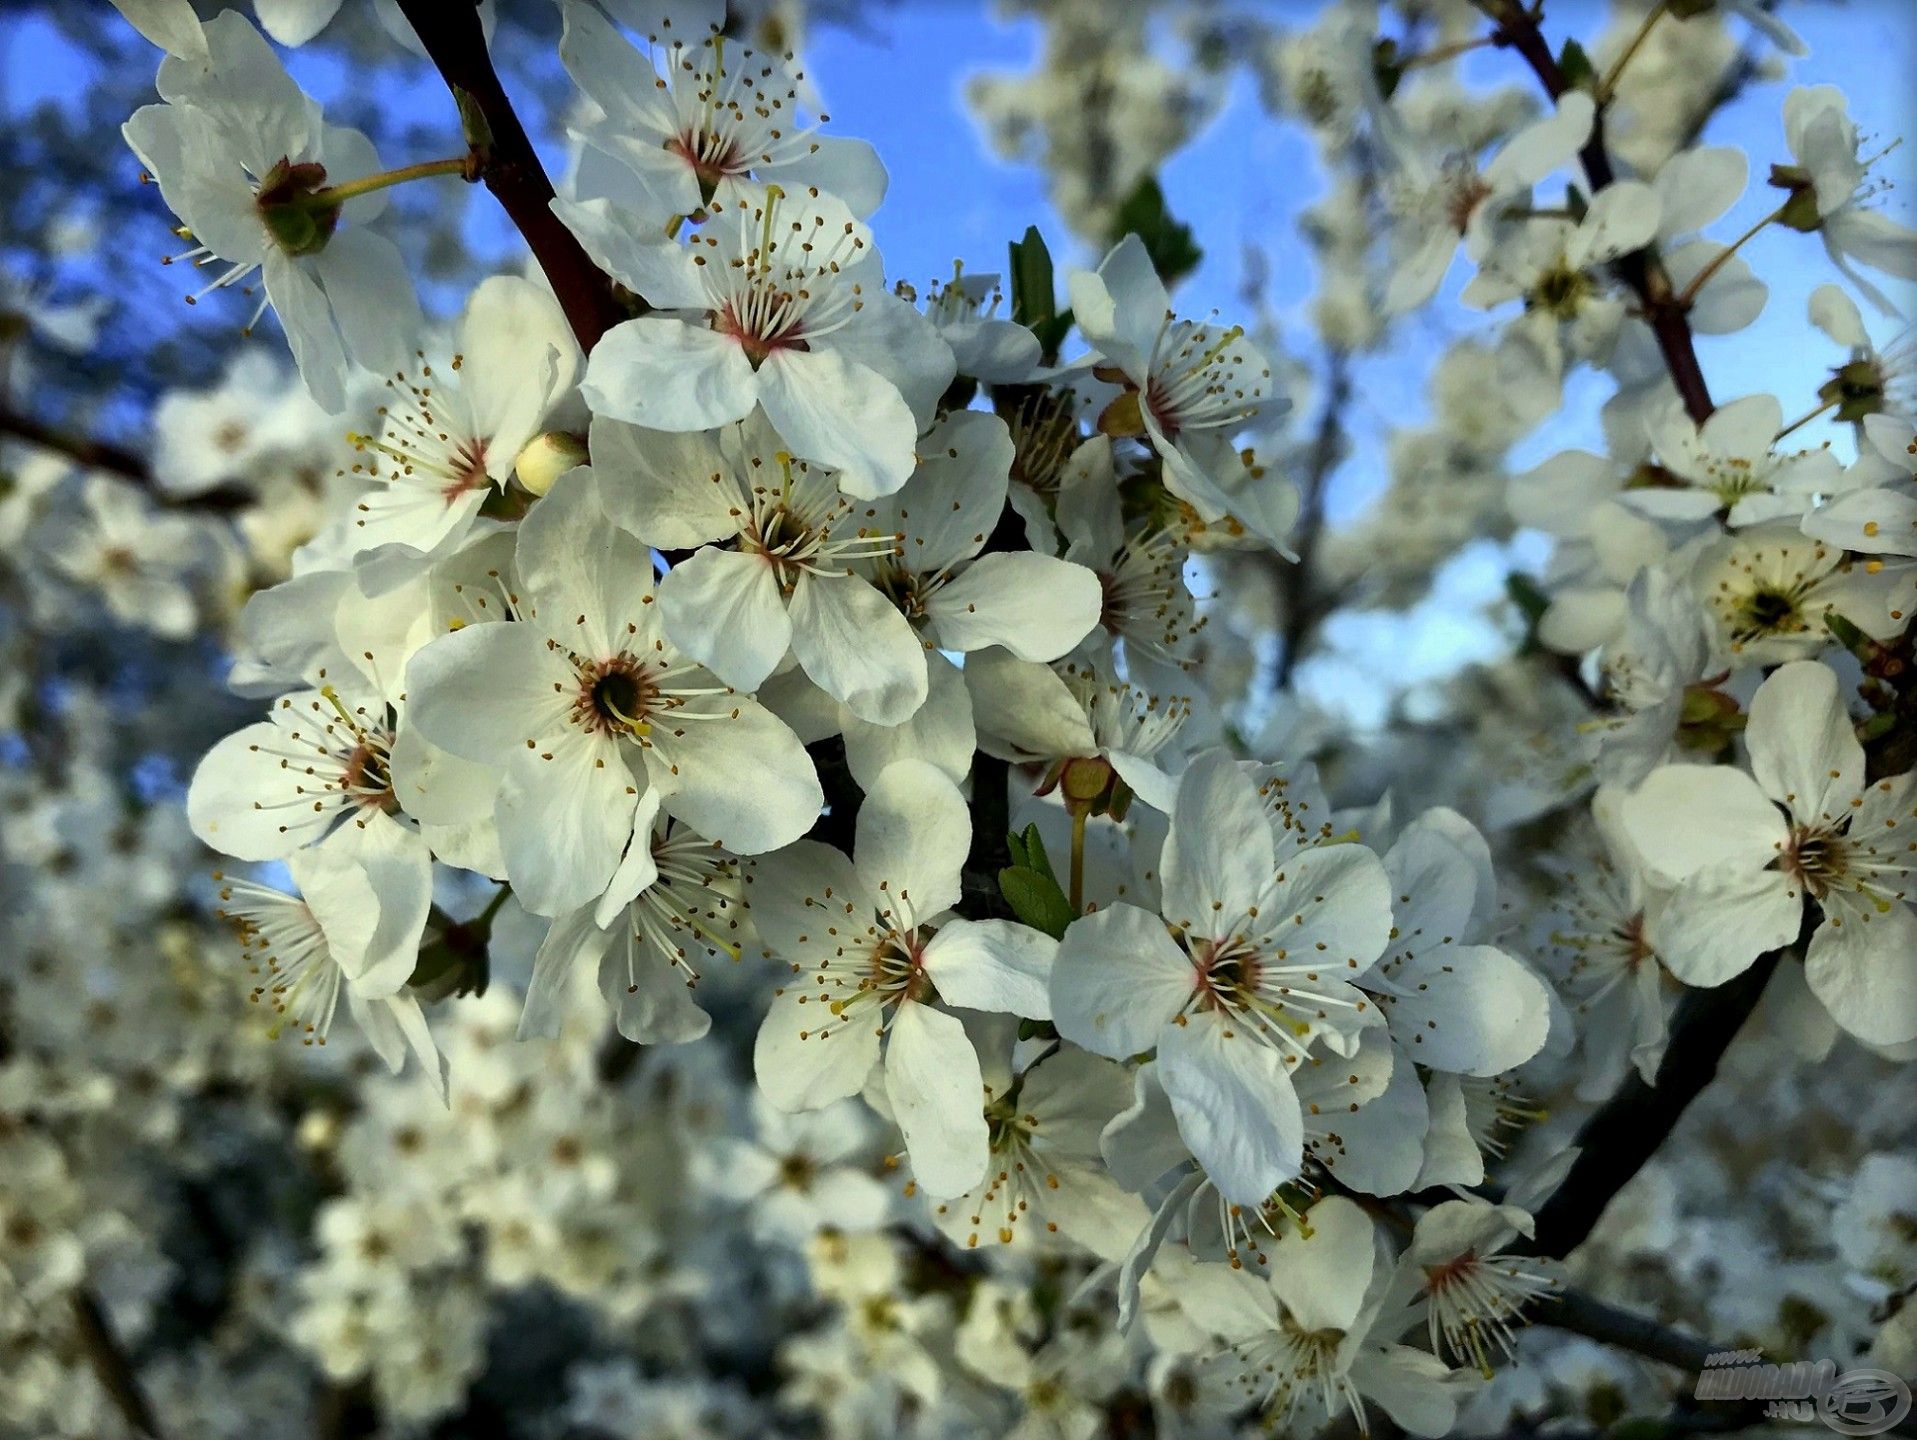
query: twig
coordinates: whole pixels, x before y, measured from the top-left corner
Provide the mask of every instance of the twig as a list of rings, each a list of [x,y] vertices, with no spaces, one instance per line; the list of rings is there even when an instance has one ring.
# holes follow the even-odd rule
[[[1706,1369],[1711,1356],[1731,1349],[1603,1301],[1575,1289],[1567,1289],[1538,1307],[1531,1318],[1539,1325],[1574,1333],[1658,1362],[1695,1377]],[[1675,1436],[1740,1429],[1764,1421],[1764,1401],[1741,1402],[1687,1402],[1671,1420],[1669,1433]],[[1917,1433],[1917,1427],[1906,1421],[1892,1428],[1892,1433],[1902,1435]],[[1692,1409],[1694,1403],[1707,1408]]]
[[[115,1407],[136,1431],[155,1440],[162,1440],[162,1433],[132,1364],[111,1327],[103,1308],[91,1289],[83,1286],[74,1291],[71,1298],[77,1336],[96,1377]]]
[[[1559,1186],[1536,1214],[1536,1235],[1527,1250],[1561,1259],[1582,1243],[1617,1193],[1658,1150],[1696,1096],[1712,1081],[1725,1051],[1753,1011],[1784,951],[1762,955],[1747,971],[1718,987],[1688,990],[1675,1011],[1664,1057],[1651,1086],[1633,1072],[1616,1094],[1585,1122],[1574,1143],[1580,1152]]]
[[[1343,435],[1341,416],[1352,390],[1348,355],[1334,349],[1329,359],[1326,393],[1315,432],[1301,494],[1300,510],[1293,530],[1296,564],[1278,564],[1277,581],[1283,610],[1280,651],[1273,670],[1272,690],[1281,690],[1289,683],[1302,649],[1320,615],[1312,594],[1314,555],[1323,530],[1325,493],[1332,473],[1338,463]]]
[[[1633,293],[1654,336],[1674,384],[1692,421],[1701,424],[1715,408],[1698,360],[1685,305],[1674,295],[1653,249],[1647,248],[1619,258],[1614,267],[1619,277]],[[1516,50],[1537,76],[1550,98],[1556,101],[1573,88],[1545,40],[1534,15],[1514,0],[1507,0],[1500,10],[1496,42]],[[1603,109],[1600,105],[1589,140],[1579,155],[1594,193],[1611,185],[1618,179],[1605,142]]]
[[[500,81],[487,50],[476,5],[469,0],[398,0],[399,6],[464,111],[469,105],[484,121],[489,133],[482,179],[511,218],[541,266],[582,348],[589,351],[605,331],[629,316],[616,298],[610,281],[551,209],[555,191]]]
[[[66,456],[84,467],[105,470],[142,485],[150,485],[152,476],[144,457],[118,445],[88,437],[71,435],[22,415],[0,409],[0,435],[5,435]]]
[[[1009,763],[979,751],[974,754],[971,803],[973,831],[970,848],[961,875],[960,913],[972,919],[1015,918],[998,885],[1000,871],[1012,864],[1008,840],[1010,826]]]
[[[635,1068],[647,1047],[624,1036],[614,1024],[598,1048],[595,1064],[597,1076],[602,1083],[609,1085],[619,1084]]]
[[[1726,1348],[1660,1324],[1651,1319],[1600,1300],[1579,1290],[1566,1288],[1553,1299],[1541,1302],[1530,1317],[1538,1324],[1582,1335],[1690,1373],[1702,1371],[1710,1354]]]
[[[241,489],[226,486],[188,496],[173,496],[160,491],[145,457],[127,448],[87,436],[74,435],[12,411],[0,410],[0,434],[67,457],[81,467],[109,472],[146,490],[155,503],[172,509],[199,510],[223,514],[233,513],[252,503],[253,497]]]

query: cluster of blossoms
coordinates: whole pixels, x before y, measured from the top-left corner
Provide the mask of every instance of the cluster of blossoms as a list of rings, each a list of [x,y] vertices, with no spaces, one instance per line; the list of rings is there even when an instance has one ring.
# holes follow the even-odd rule
[[[114,650],[62,686],[8,685],[6,901],[25,961],[0,991],[0,1336],[27,1361],[0,1384],[0,1420],[29,1434],[308,1433],[307,1413],[404,1434],[499,1412],[512,1434],[1220,1436],[1346,1423],[1433,1436],[1669,1407],[1673,1377],[1542,1333],[1570,1284],[1732,1341],[1909,1370],[1917,1361],[1908,1122],[1895,1100],[1844,1113],[1917,1053],[1916,389],[1863,318],[1917,273],[1917,239],[1877,204],[1880,161],[1830,86],[1789,92],[1762,216],[1737,240],[1710,238],[1752,187],[1742,151],[1692,143],[1746,27],[1763,54],[1799,45],[1759,4],[1660,0],[1574,66],[1516,3],[1335,0],[1308,32],[1192,14],[1051,7],[1041,74],[974,87],[1001,142],[1041,148],[1062,210],[1102,250],[1059,277],[1034,231],[1001,275],[964,268],[920,290],[884,272],[879,154],[829,127],[773,13],[743,26],[718,0],[557,0],[570,164],[549,191],[517,122],[445,57],[485,46],[478,17],[403,0],[389,21],[454,80],[464,153],[392,170],[298,84],[279,51],[325,32],[336,3],[194,13],[185,0],[116,0],[167,58],[124,135],[213,291],[245,289],[285,334],[298,379],[255,353],[156,406],[151,465],[10,450],[0,532],[34,634],[143,633],[160,655],[174,727],[117,739]],[[1321,282],[1309,308],[1328,371],[1315,434],[1283,432],[1299,370],[1259,325],[1184,311],[1169,289],[1194,260],[1149,176],[1227,88],[1226,57],[1252,68],[1263,104],[1306,127],[1334,183],[1305,221]],[[1467,541],[1548,535],[1515,654],[1451,682],[1468,734],[1411,734],[1383,761],[1321,722],[1288,686],[1311,627],[1335,604],[1406,604]],[[1607,1156],[1594,1108],[1655,1096],[1701,1012],[1765,993],[1737,1084],[1801,1149],[1753,1159],[1721,1094],[1694,1110],[1689,1161],[1660,1158],[1592,1231],[1564,1219]],[[1769,299],[1741,250],[1772,227],[1818,237],[1840,277],[1810,299],[1832,363],[1815,396],[1712,398],[1691,340],[1746,329]],[[1346,456],[1353,378],[1457,272],[1481,327],[1437,363],[1431,424],[1389,437],[1381,507],[1327,533],[1324,485]],[[489,274],[428,320],[388,210],[398,186],[486,180],[526,229],[540,268]],[[1609,373],[1605,452],[1567,451],[1514,475],[1509,456],[1561,414],[1582,371]],[[1547,97],[1467,91],[1449,61],[1492,44],[1529,62]],[[1193,39],[1194,74],[1138,55],[1173,20]],[[210,704],[205,633],[217,632],[240,711]],[[116,773],[115,744],[195,757]],[[210,1314],[245,1367],[189,1344]],[[1711,1218],[1749,1173],[1765,1179],[1736,1221]],[[141,1222],[183,1190],[183,1239]]]

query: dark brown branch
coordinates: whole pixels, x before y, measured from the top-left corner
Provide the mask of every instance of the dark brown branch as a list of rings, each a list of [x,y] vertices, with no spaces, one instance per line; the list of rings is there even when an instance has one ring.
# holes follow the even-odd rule
[[[615,1085],[623,1081],[634,1069],[644,1054],[647,1047],[624,1036],[615,1025],[609,1029],[597,1052],[595,1066],[599,1080],[606,1085]]]
[[[1537,1324],[1577,1334],[1660,1363],[1694,1376],[1705,1370],[1711,1356],[1734,1348],[1717,1344],[1569,1288],[1538,1307],[1532,1317]],[[1676,1436],[1745,1428],[1765,1421],[1766,1401],[1684,1401],[1669,1433]],[[1917,1434],[1917,1424],[1907,1421],[1891,1428],[1895,1435]]]
[[[961,876],[960,912],[971,919],[1010,919],[1015,917],[999,886],[999,873],[1012,863],[1008,840],[1010,825],[1009,763],[978,750],[973,759],[971,808],[973,828],[970,849]]]
[[[1783,952],[1764,955],[1747,971],[1715,989],[1688,991],[1675,1012],[1665,1055],[1652,1086],[1633,1073],[1617,1093],[1587,1120],[1577,1136],[1578,1156],[1557,1190],[1538,1211],[1536,1235],[1529,1248],[1536,1253],[1562,1258],[1583,1242],[1614,1197],[1658,1150],[1693,1100],[1710,1083],[1728,1046],[1749,1018]],[[1685,305],[1676,297],[1652,248],[1619,258],[1615,272],[1635,295],[1689,416],[1701,424],[1715,408],[1696,354]],[[1500,0],[1494,42],[1518,51],[1554,102],[1573,88],[1539,28],[1537,11],[1515,0]],[[1594,193],[1612,185],[1617,179],[1605,142],[1602,106],[1580,158]]]
[[[230,513],[251,504],[252,496],[237,488],[225,487],[188,496],[170,496],[159,490],[145,457],[127,448],[91,437],[74,435],[22,415],[0,409],[0,434],[67,457],[81,467],[109,472],[146,490],[155,502],[170,508]]]
[[[1672,380],[1692,420],[1700,424],[1714,412],[1714,405],[1696,354],[1686,306],[1677,299],[1652,248],[1621,257],[1614,266],[1619,277],[1633,293],[1654,336]],[[1573,89],[1543,35],[1534,14],[1516,0],[1507,0],[1499,9],[1495,42],[1516,50],[1534,72],[1553,102]],[[1605,141],[1603,106],[1599,107],[1590,139],[1579,156],[1594,193],[1613,184],[1617,178]]]
[[[0,434],[64,455],[83,466],[107,471],[145,486],[151,485],[151,474],[144,457],[130,450],[111,443],[66,433],[25,416],[0,409]]]
[[[162,1432],[132,1364],[114,1333],[99,1301],[89,1288],[81,1287],[72,1293],[72,1307],[78,1340],[97,1379],[118,1411],[138,1433],[161,1440]]]
[[[1647,1317],[1607,1303],[1575,1289],[1566,1289],[1553,1299],[1540,1304],[1531,1317],[1537,1324],[1575,1333],[1693,1374],[1703,1369],[1709,1356],[1725,1348],[1698,1337],[1666,1327]]]
[[[1299,559],[1290,565],[1274,557],[1282,612],[1281,649],[1274,666],[1272,690],[1282,690],[1288,683],[1313,628],[1322,617],[1324,607],[1315,593],[1314,555],[1323,530],[1325,497],[1331,475],[1340,460],[1343,438],[1342,413],[1352,391],[1348,355],[1334,349],[1329,360],[1326,391],[1301,488],[1301,505],[1293,531],[1293,547]]]
[[[1646,1085],[1634,1071],[1617,1093],[1586,1121],[1574,1141],[1580,1152],[1555,1192],[1537,1212],[1531,1252],[1561,1259],[1582,1243],[1617,1193],[1659,1149],[1692,1101],[1714,1078],[1723,1055],[1754,1009],[1784,951],[1762,955],[1748,970],[1717,988],[1688,990],[1677,1006],[1669,1032],[1667,1048],[1653,1085]]]
[[[517,227],[540,264],[582,348],[589,352],[605,331],[629,316],[616,299],[610,279],[591,261],[581,245],[550,208],[555,191],[497,75],[486,47],[476,5],[467,0],[399,0],[400,8],[455,97],[482,116],[489,134],[481,177]]]

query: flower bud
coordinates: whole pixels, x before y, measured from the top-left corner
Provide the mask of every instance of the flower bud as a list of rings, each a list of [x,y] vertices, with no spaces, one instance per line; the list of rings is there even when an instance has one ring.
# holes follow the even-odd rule
[[[1707,683],[1697,683],[1686,688],[1675,739],[1683,749],[1712,756],[1724,751],[1745,726],[1746,718],[1735,699]]]
[[[1060,790],[1066,810],[1073,815],[1108,815],[1121,822],[1129,810],[1133,793],[1108,760],[1101,756],[1068,758],[1054,764],[1034,793],[1042,796]]]
[[[588,458],[587,444],[582,437],[571,432],[554,430],[537,435],[520,451],[515,461],[515,474],[519,485],[532,494],[543,496],[563,474],[586,463]]]

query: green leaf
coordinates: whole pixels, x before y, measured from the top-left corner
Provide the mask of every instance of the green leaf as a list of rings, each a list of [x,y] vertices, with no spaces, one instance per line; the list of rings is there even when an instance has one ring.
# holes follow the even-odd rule
[[[1522,615],[1528,630],[1534,630],[1549,607],[1550,599],[1531,576],[1519,572],[1512,572],[1506,576],[1506,590],[1509,598]]]
[[[1846,617],[1834,611],[1826,611],[1824,618],[1826,626],[1838,642],[1855,657],[1866,663],[1876,658],[1880,647],[1856,625]]]
[[[1049,860],[1042,836],[1036,824],[1029,824],[1023,838],[1029,866],[1056,883],[1056,874]]]
[[[1567,39],[1559,58],[1559,66],[1568,84],[1573,88],[1587,88],[1595,85],[1598,80],[1597,72],[1587,53],[1575,39]]]
[[[1069,901],[1053,877],[1028,866],[1014,865],[999,871],[1000,891],[1021,922],[1059,939],[1075,917]]]
[[[460,120],[462,136],[478,165],[483,167],[491,158],[494,138],[490,123],[476,97],[462,87],[454,85],[452,89]]]
[[[1195,241],[1190,227],[1179,222],[1169,214],[1162,190],[1153,176],[1144,176],[1119,207],[1110,238],[1115,243],[1128,234],[1135,234],[1143,242],[1156,273],[1168,287],[1198,266],[1204,254]]]
[[[1029,869],[1056,883],[1056,875],[1047,856],[1042,836],[1036,824],[1031,824],[1022,832],[1011,832],[1007,838],[1008,853],[1015,867]]]
[[[1056,316],[1056,298],[1053,263],[1044,239],[1036,226],[1029,226],[1023,237],[1008,247],[1012,294],[1011,316],[1015,322],[1034,328]]]
[[[1013,865],[1018,867],[1031,868],[1028,854],[1025,848],[1024,837],[1020,832],[1009,832],[1007,839],[1007,850]]]
[[[1021,239],[1008,245],[1012,298],[1012,319],[1030,329],[1039,341],[1043,357],[1049,362],[1054,360],[1072,322],[1070,310],[1058,311],[1053,262],[1045,242],[1036,226],[1030,226]]]

